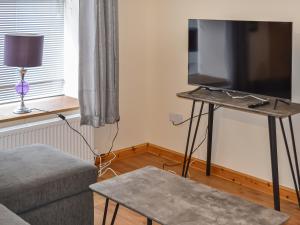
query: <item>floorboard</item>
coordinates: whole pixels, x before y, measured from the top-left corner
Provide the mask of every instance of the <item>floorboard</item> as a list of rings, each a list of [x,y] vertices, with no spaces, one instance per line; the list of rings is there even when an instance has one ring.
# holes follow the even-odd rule
[[[267,207],[273,207],[273,197],[269,195],[251,189],[222,179],[217,177],[206,177],[205,174],[195,170],[190,170],[190,178],[204,184],[225,192],[233,194],[242,198]],[[162,169],[164,163],[171,164],[175,162],[161,158],[150,153],[142,153],[131,157],[113,162],[111,166],[119,175],[149,165],[155,166]],[[143,217],[121,206],[114,225],[146,225],[146,219]],[[291,203],[282,199],[281,204],[282,211],[290,215],[290,219],[285,225],[300,225],[300,211],[296,204]],[[95,225],[102,225],[102,217],[105,199],[94,193],[95,221]],[[181,168],[180,166],[175,166],[171,167],[166,167],[165,169],[180,174]],[[114,209],[114,205],[110,204],[107,222],[109,225]],[[109,179],[113,174],[107,174],[102,179]]]

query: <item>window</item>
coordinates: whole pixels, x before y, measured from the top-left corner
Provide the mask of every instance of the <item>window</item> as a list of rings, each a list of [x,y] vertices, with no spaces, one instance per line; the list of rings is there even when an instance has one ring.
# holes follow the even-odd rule
[[[19,100],[19,96],[15,93],[15,86],[20,80],[18,68],[7,67],[3,65],[4,49],[4,35],[8,33],[36,33],[44,35],[44,45],[43,64],[41,67],[27,68],[28,70],[25,79],[30,85],[30,92],[25,96],[25,100],[62,95],[64,94],[64,0],[0,0],[0,104],[17,101]]]

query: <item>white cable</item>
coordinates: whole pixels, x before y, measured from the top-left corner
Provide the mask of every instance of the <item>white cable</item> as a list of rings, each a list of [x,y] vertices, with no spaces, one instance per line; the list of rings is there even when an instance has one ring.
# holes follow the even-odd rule
[[[173,174],[177,175],[177,172],[176,172],[172,170],[165,170]],[[188,170],[188,176],[190,179],[190,172]]]
[[[110,153],[113,154],[113,158],[111,159],[107,162],[105,162],[102,166],[102,157],[100,157],[100,163],[98,173],[98,177],[101,177],[109,171],[110,171],[116,176],[118,176],[116,172],[111,168],[109,167],[114,159],[116,158],[116,154],[113,152]]]
[[[120,176],[112,168],[107,168],[103,173],[101,173],[101,175],[100,174],[98,175],[100,177],[106,174],[108,171],[111,171],[115,176]],[[100,172],[100,171],[99,172]],[[100,175],[100,176],[99,175]]]
[[[226,91],[224,91],[228,96],[234,99],[239,99],[250,98],[248,97],[253,98],[264,102],[267,101],[269,100],[258,97],[254,95],[250,95],[238,96],[233,96],[230,92]]]
[[[98,173],[98,177],[101,177],[109,171],[111,171],[115,176],[119,176],[118,175],[110,166],[112,164],[113,160],[115,160],[117,156],[116,155],[112,150],[113,148],[114,143],[118,135],[119,129],[119,125],[117,120],[117,131],[113,139],[112,144],[109,150],[105,155],[110,156],[111,153],[114,156],[110,160],[102,164],[102,158],[100,154],[100,163]]]
[[[171,170],[166,170],[169,172],[173,174],[177,175],[177,173],[175,171]]]
[[[191,165],[197,161],[197,159],[196,159],[195,159],[191,161],[190,166],[193,166]]]
[[[101,163],[100,166],[99,165],[100,169],[103,169],[109,166],[116,157],[115,153],[114,152],[110,152],[113,154],[113,158],[107,162],[102,165]]]

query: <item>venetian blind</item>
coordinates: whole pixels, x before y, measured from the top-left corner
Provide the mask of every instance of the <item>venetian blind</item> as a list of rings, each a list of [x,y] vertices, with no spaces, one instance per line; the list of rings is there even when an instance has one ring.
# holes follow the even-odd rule
[[[29,83],[30,87],[29,93],[26,95],[25,100],[39,98],[62,95],[64,94],[64,0],[0,0],[0,104],[17,101],[19,100],[19,96],[15,93],[15,86],[20,80],[18,68],[15,68],[4,66],[3,62],[4,54],[4,35],[8,33],[35,33],[44,35],[44,41],[43,64],[41,67],[26,68],[28,70],[25,79]]]

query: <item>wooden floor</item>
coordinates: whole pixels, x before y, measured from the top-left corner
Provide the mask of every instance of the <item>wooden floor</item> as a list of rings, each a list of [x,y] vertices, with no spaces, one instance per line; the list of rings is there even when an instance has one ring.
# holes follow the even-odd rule
[[[199,171],[193,170],[190,173],[190,178],[199,182],[218,189],[235,195],[248,200],[267,207],[273,207],[273,197],[253,190],[231,182],[215,177],[207,177]],[[111,167],[119,174],[125,173],[145,166],[150,165],[162,168],[164,163],[173,163],[173,162],[156,156],[150,153],[142,153],[132,157],[114,162]],[[131,211],[122,207],[121,206],[115,223],[117,225],[139,225],[146,224],[146,219]],[[282,211],[290,215],[290,219],[285,225],[300,225],[300,211],[297,206],[298,205],[285,201],[281,201],[281,205]],[[102,224],[102,219],[104,204],[104,199],[98,195],[94,194],[95,204],[95,225],[99,225]],[[109,212],[107,222],[107,224],[110,224],[110,220],[115,206],[111,204],[109,208]],[[178,167],[167,168],[180,174],[181,166],[176,166]],[[111,175],[107,175],[104,179],[108,179]]]

